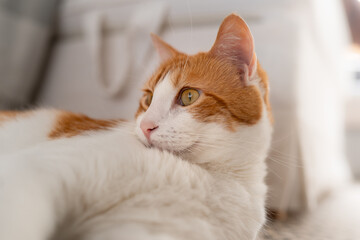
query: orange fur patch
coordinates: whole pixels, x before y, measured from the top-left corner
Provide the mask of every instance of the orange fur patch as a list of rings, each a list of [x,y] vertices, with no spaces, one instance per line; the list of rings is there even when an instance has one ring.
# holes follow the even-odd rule
[[[106,120],[92,119],[85,115],[68,112],[61,112],[58,117],[53,130],[49,133],[49,138],[53,139],[65,137],[70,137],[82,134],[88,131],[105,130],[114,126],[124,120]]]
[[[158,82],[164,78],[166,74],[172,70],[177,68],[181,68],[183,66],[179,65],[182,63],[178,63],[173,59],[168,60],[170,61],[166,61],[161,64],[144,85],[143,88],[143,92],[146,92],[145,93],[141,99],[139,105],[138,109],[134,117],[138,117],[139,114],[146,111],[148,107],[145,102],[146,100],[146,96],[149,92],[153,93],[156,86]],[[186,55],[182,54],[178,54],[178,56],[181,56],[186,57]]]
[[[30,111],[0,111],[0,123],[8,121],[13,120],[20,116],[26,116],[30,114],[32,112]]]
[[[265,91],[264,97],[264,101],[266,105],[267,110],[269,119],[270,119],[271,123],[274,121],[271,109],[271,106],[269,98],[269,87],[268,76],[267,74],[258,61],[257,64],[257,73],[261,80],[261,84],[263,88]]]
[[[235,126],[241,124],[254,124],[261,118],[262,110],[262,97],[258,88],[252,85],[244,86],[241,78],[245,76],[232,64],[224,60],[213,57],[206,53],[200,53],[193,56],[189,56],[181,54],[162,64],[145,85],[144,92],[153,92],[157,83],[162,80],[165,75],[170,72],[174,87],[179,91],[185,87],[196,88],[202,92],[200,98],[193,104],[186,107],[193,115],[197,120],[205,122],[220,122],[230,129],[234,129]],[[270,112],[270,106],[268,98],[268,88],[267,75],[258,63],[258,74],[261,79],[261,84],[265,91],[264,101],[267,106],[268,111]],[[145,94],[140,103],[136,116],[147,109],[145,102]]]

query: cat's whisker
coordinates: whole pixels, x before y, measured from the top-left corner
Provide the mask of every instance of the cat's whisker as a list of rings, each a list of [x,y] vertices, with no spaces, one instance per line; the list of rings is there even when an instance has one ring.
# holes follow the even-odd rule
[[[281,160],[281,159],[270,156],[268,156],[267,159],[276,163],[282,166],[284,166],[290,168],[294,167],[297,168],[303,168],[304,166],[300,164],[297,164],[289,159]]]
[[[282,181],[285,179],[280,175],[282,174],[277,173],[275,169],[269,168],[268,167],[268,172],[272,173],[273,174],[279,179]]]
[[[295,156],[288,155],[276,149],[272,148],[270,148],[272,154],[267,158],[271,161],[273,161],[287,167],[291,168],[292,167],[301,168],[304,167],[300,164],[296,164],[295,162],[298,162],[299,159]],[[201,141],[197,143],[198,146],[215,148],[222,149],[224,148],[224,145],[228,147],[236,147],[240,148],[243,146],[239,144],[258,144],[258,143],[246,141],[242,141],[242,143],[237,142],[227,139],[219,139],[221,138],[215,139],[214,138],[211,140],[222,140],[222,144],[221,145],[217,143],[203,142]],[[206,136],[206,134],[190,133],[186,133],[192,136],[198,136],[196,137]]]

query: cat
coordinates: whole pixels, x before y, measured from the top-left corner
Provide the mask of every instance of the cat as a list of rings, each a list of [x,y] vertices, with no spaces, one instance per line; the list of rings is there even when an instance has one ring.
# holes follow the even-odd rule
[[[210,51],[190,56],[178,51],[155,35],[151,37],[161,59],[161,65],[144,85],[144,94],[140,101],[134,122],[119,120],[96,120],[83,115],[57,110],[44,109],[24,112],[0,112],[0,240],[54,240],[171,239],[219,239],[224,240],[255,239],[265,220],[265,210],[266,186],[264,182],[266,171],[265,160],[271,139],[272,122],[267,75],[260,65],[255,54],[253,37],[244,20],[232,13],[223,20],[214,44]]]

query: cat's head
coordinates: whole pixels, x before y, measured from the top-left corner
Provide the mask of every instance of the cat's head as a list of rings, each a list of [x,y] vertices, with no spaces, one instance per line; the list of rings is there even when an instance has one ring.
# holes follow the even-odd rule
[[[210,161],[211,157],[219,157],[225,154],[234,155],[243,148],[246,155],[246,148],[251,148],[255,145],[259,148],[267,148],[271,132],[271,117],[268,99],[268,85],[266,73],[261,69],[256,57],[253,38],[248,26],[239,16],[232,14],[225,18],[219,29],[216,40],[210,51],[190,56],[176,50],[156,36],[152,36],[154,44],[162,60],[162,64],[144,86],[144,94],[141,100],[136,116],[137,120],[136,133],[144,144],[169,151],[194,161],[202,162]]]

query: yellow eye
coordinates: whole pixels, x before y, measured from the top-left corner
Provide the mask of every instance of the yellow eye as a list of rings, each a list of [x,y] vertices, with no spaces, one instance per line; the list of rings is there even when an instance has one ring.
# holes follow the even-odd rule
[[[182,91],[180,98],[180,104],[184,106],[187,106],[193,103],[199,98],[200,94],[198,90],[194,89],[186,89]]]
[[[145,100],[145,104],[148,106],[150,106],[150,105],[152,101],[153,94],[150,92],[148,92]]]

